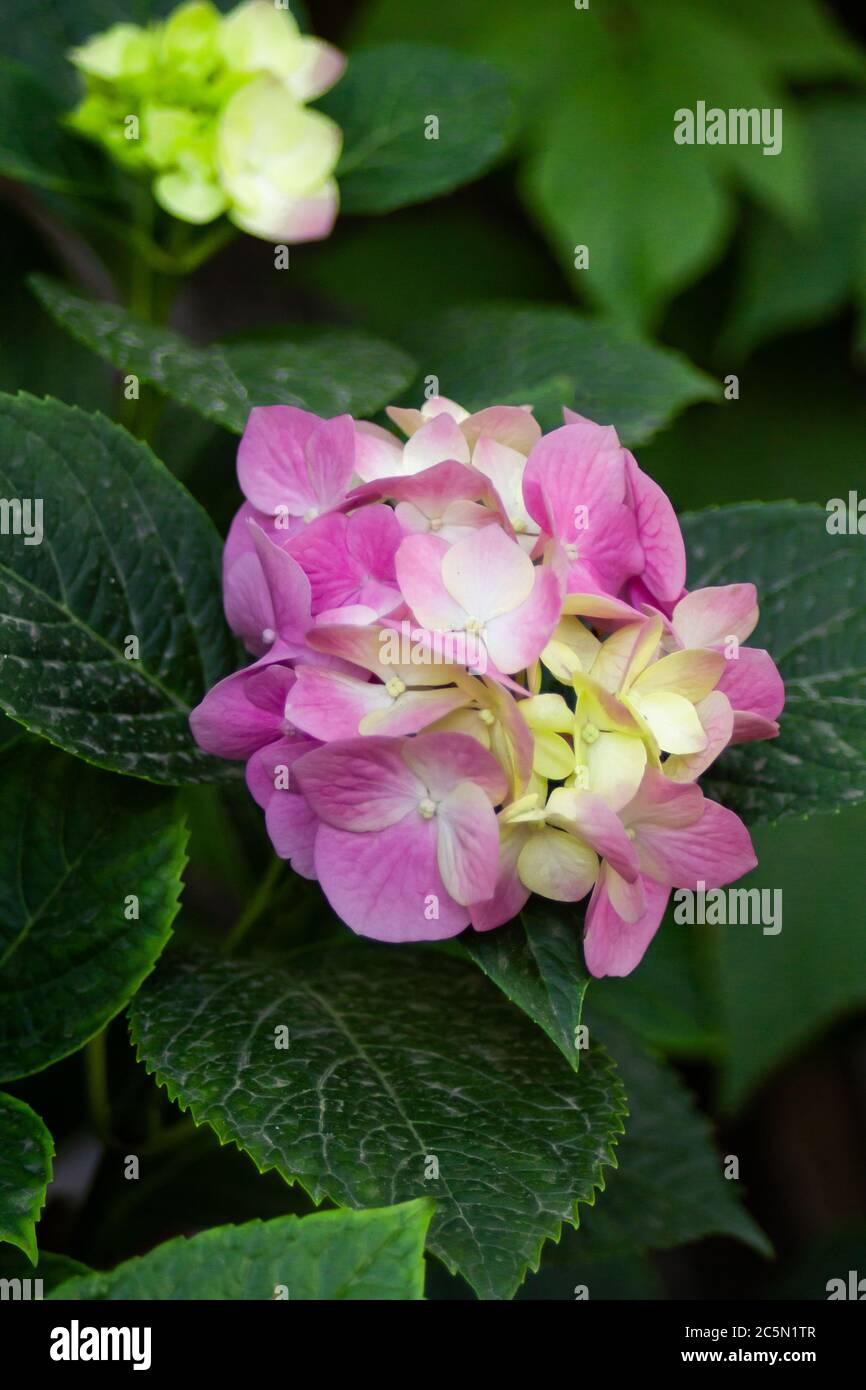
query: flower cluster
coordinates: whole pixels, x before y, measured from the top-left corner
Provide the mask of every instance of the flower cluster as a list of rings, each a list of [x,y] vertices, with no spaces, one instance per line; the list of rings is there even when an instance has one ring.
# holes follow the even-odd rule
[[[224,17],[209,0],[189,0],[163,21],[144,28],[120,22],[72,51],[70,57],[84,77],[85,95],[67,120],[75,130],[107,147],[113,158],[131,172],[152,178],[154,199],[173,216],[193,224],[209,223],[224,213],[241,229],[267,239],[296,243],[328,236],[337,213],[338,193],[333,174],[341,149],[341,133],[336,123],[305,105],[328,89],[342,73],[346,61],[336,49],[318,39],[302,35],[291,13],[265,0],[248,0]]]
[[[704,796],[696,780],[728,744],[776,736],[785,691],[770,654],[743,645],[759,618],[754,585],[738,584],[686,592],[684,543],[670,500],[621,444],[615,431],[565,410],[565,425],[543,436],[529,407],[496,406],[471,414],[441,396],[417,410],[392,408],[387,413],[408,439],[346,416],[325,420],[286,405],[253,409],[239,448],[237,475],[246,498],[232,525],[224,553],[225,613],[255,660],[217,685],[191,715],[192,730],[202,749],[246,762],[248,788],[263,809],[273,847],[303,876],[317,878],[339,917],[360,934],[390,941],[445,938],[469,926],[484,932],[511,920],[533,892],[566,903],[587,898],[585,953],[592,973],[624,975],[637,965],[660,922],[672,888],[720,887],[756,865],[748,832],[734,813]]]

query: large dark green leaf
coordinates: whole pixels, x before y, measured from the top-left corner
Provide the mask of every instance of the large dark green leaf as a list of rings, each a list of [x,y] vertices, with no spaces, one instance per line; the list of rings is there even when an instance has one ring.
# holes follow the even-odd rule
[[[414,376],[414,365],[402,350],[360,332],[305,324],[264,337],[199,348],[166,327],[155,328],[132,317],[118,306],[81,299],[45,276],[33,276],[31,283],[42,304],[67,331],[122,371],[133,374],[212,421],[240,434],[253,406],[287,403],[328,417],[345,412],[358,416],[373,414],[407,386]]]
[[[773,741],[739,746],[724,754],[703,779],[706,790],[753,822],[803,816],[861,801],[866,794],[866,548],[862,535],[828,535],[828,514],[823,508],[789,503],[750,503],[689,514],[682,520],[689,558],[687,582],[690,588],[744,581],[756,583],[762,618],[748,645],[767,648],[778,664],[786,684],[786,705],[781,717],[781,736]]]
[[[144,445],[100,415],[90,415],[56,401],[0,395],[0,489],[6,499],[41,499],[43,510],[42,543],[28,544],[26,535],[4,535],[0,541],[0,707],[31,730],[87,760],[118,771],[162,782],[200,781],[221,775],[220,764],[197,750],[188,727],[189,709],[234,663],[234,648],[222,615],[219,578],[220,541],[208,517]],[[126,657],[131,637],[138,638],[138,660]]]
[[[487,933],[467,932],[462,940],[470,956],[507,996],[545,1031],[576,1071],[579,1067],[586,1037],[577,1033],[588,987],[596,1016],[604,1016],[627,1026],[641,1039],[668,1052],[690,1056],[717,1055],[721,1045],[718,1020],[699,981],[693,931],[675,924],[670,910],[639,968],[626,978],[591,979],[586,970],[581,946],[584,914],[580,906],[558,906],[535,899],[513,923]]]
[[[583,1256],[605,1258],[635,1249],[667,1247],[710,1234],[731,1234],[766,1252],[765,1238],[739,1204],[736,1184],[726,1180],[706,1122],[671,1069],[653,1058],[618,1019],[633,1017],[648,1035],[663,1032],[664,1005],[648,986],[648,998],[628,986],[648,968],[646,961],[630,980],[589,981],[580,951],[581,915],[573,909],[571,924],[565,915],[532,907],[510,926],[481,935],[467,934],[464,944],[485,973],[553,1040],[573,1067],[582,1066],[600,1037],[615,1060],[626,1089],[628,1111],[625,1136],[617,1148],[617,1171],[607,1176],[604,1196],[582,1219],[574,1251]],[[688,1041],[706,1042],[701,1027],[688,1017],[685,1026],[675,1013],[668,1027],[681,1042],[683,1027]],[[575,1046],[588,986],[591,1022],[581,1036],[584,1049]],[[600,986],[604,997],[603,1009],[593,1003]],[[663,970],[656,988],[663,990],[666,976]]]
[[[496,68],[446,49],[428,45],[392,43],[352,54],[345,75],[320,104],[344,131],[344,149],[337,173],[343,210],[356,213],[380,213],[436,197],[479,175],[501,155],[514,132],[514,113],[506,79]]]
[[[418,359],[423,373],[437,376],[440,391],[473,410],[497,403],[532,404],[544,430],[562,425],[562,406],[568,406],[596,421],[615,424],[625,443],[636,443],[648,438],[688,404],[720,394],[718,386],[676,353],[650,345],[613,327],[566,309],[539,305],[497,304],[454,308],[409,325],[405,342]]]
[[[468,932],[463,939],[469,955],[506,995],[544,1030],[576,1071],[581,1058],[579,1027],[583,1002],[590,979],[582,960],[582,914],[576,909],[556,911],[554,906],[539,900],[527,907],[515,921],[499,929],[483,933]]]
[[[168,938],[177,907],[186,843],[185,827],[167,794],[81,765],[36,740],[27,739],[0,754],[3,795],[0,805],[0,1078],[7,1079],[37,1071],[80,1047],[122,1008],[151,969]]]
[[[592,1048],[576,1076],[538,1030],[500,997],[473,966],[437,952],[347,945],[328,951],[299,952],[285,961],[224,962],[201,957],[166,965],[132,1004],[132,1035],[141,1059],[183,1108],[244,1149],[262,1170],[275,1168],[289,1181],[299,1181],[317,1201],[327,1196],[339,1204],[363,1207],[428,1195],[437,1199],[429,1246],[452,1269],[458,1269],[482,1297],[509,1296],[538,1261],[545,1238],[557,1238],[563,1222],[576,1224],[578,1203],[592,1202],[621,1127],[622,1092],[604,1050]],[[278,1048],[281,1027],[289,1029],[289,1049]]]
[[[37,1259],[35,1227],[45,1201],[46,1188],[52,1177],[53,1140],[42,1120],[21,1100],[0,1092],[0,1242],[8,1242],[22,1251],[35,1266]]]
[[[280,1298],[292,1300],[413,1300],[423,1298],[425,1236],[434,1205],[428,1198],[380,1209],[328,1211],[303,1217],[288,1216],[207,1230],[188,1239],[181,1236],[122,1264],[110,1272],[67,1280],[51,1296],[60,1300],[258,1300]]]
[[[765,1254],[772,1253],[767,1239],[740,1203],[741,1180],[727,1177],[709,1125],[672,1069],[650,1055],[635,1043],[627,1031],[595,1016],[590,1005],[590,1032],[599,1034],[615,1058],[626,1087],[629,1111],[625,1135],[618,1148],[618,1168],[608,1178],[604,1198],[583,1219],[580,1234],[581,1246],[588,1255],[606,1256],[636,1248],[662,1249],[717,1234],[738,1238]]]

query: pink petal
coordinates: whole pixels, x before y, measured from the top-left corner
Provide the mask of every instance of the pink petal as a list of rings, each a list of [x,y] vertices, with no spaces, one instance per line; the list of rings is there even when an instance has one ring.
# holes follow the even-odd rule
[[[337,184],[332,179],[314,193],[307,196],[287,196],[267,230],[266,240],[298,244],[321,240],[329,236],[334,226],[339,208],[339,196]],[[261,228],[252,228],[254,234],[262,235]]]
[[[437,829],[434,818],[427,821],[416,813],[376,833],[356,834],[322,824],[317,834],[315,852],[316,873],[327,898],[335,912],[356,933],[379,940],[397,942],[443,939],[458,934],[469,922],[469,911],[453,901],[442,883],[437,861]]]
[[[524,499],[527,511],[548,535],[569,542],[580,536],[576,524],[580,514],[577,508],[588,507],[590,518],[597,504],[623,502],[625,495],[625,473],[624,454],[613,426],[600,426],[588,420],[579,420],[546,434],[533,449],[524,474]]]
[[[742,712],[772,723],[782,711],[785,701],[784,683],[772,657],[763,649],[740,647],[737,658],[727,660],[717,688],[727,696],[735,712]],[[746,741],[741,738],[735,741]]]
[[[467,613],[447,590],[442,577],[443,561],[449,547],[436,536],[415,534],[404,538],[396,554],[396,571],[399,588],[419,623],[426,628],[443,631],[464,629]]]
[[[444,585],[451,597],[470,617],[482,622],[513,611],[532,594],[536,572],[526,553],[497,526],[488,526],[480,529],[447,550],[442,559],[441,572]]]
[[[627,975],[638,965],[660,924],[666,908],[670,889],[648,880],[644,883],[647,905],[643,916],[633,923],[626,922],[617,914],[610,901],[604,867],[598,880],[587,910],[584,952],[587,968],[594,977]]]
[[[301,736],[291,736],[279,739],[256,751],[247,762],[245,777],[248,790],[258,805],[265,810],[273,796],[294,794],[299,795],[297,787],[293,783],[291,770],[295,761],[318,746],[317,741]],[[278,774],[282,785],[277,786]],[[283,788],[282,783],[287,781],[289,785]]]
[[[391,508],[374,504],[350,516],[334,512],[313,522],[288,543],[289,552],[299,563],[310,581],[313,614],[359,604],[372,608],[375,614],[389,612],[401,601],[394,570],[394,557],[404,534]]]
[[[450,414],[444,412],[431,419],[412,435],[403,448],[403,462],[401,471],[412,475],[447,459],[467,464],[471,461],[469,447],[459,426]]]
[[[522,406],[493,406],[474,413],[461,422],[461,429],[471,447],[481,438],[488,438],[527,456],[541,438],[541,428],[529,409]]]
[[[244,502],[236,513],[230,526],[223,550],[222,563],[224,578],[234,562],[242,555],[253,553],[255,548],[248,524],[250,520],[254,521],[276,545],[283,547],[293,534],[302,529],[304,523],[298,518],[280,516],[275,518],[252,507],[250,503]]]
[[[686,593],[685,588],[672,600],[661,600],[648,589],[641,578],[637,576],[629,579],[626,584],[623,597],[636,609],[643,615],[660,615],[665,619],[666,625],[670,629],[670,621],[676,604]]]
[[[444,885],[456,902],[466,905],[491,899],[496,887],[499,850],[499,830],[494,810],[484,790],[474,782],[465,780],[453,787],[438,805],[436,816],[438,827],[437,861]]]
[[[285,708],[287,696],[295,680],[294,671],[265,657],[260,662],[225,678],[212,688],[191,712],[188,720],[195,740],[206,752],[228,759],[247,759],[257,750],[285,732]]]
[[[672,504],[660,486],[640,469],[632,455],[626,451],[626,473],[630,500],[636,516],[639,539],[644,551],[645,561],[642,577],[644,584],[657,599],[670,601],[678,597],[685,583],[686,562],[684,541]]]
[[[247,553],[240,555],[225,574],[223,599],[227,623],[233,632],[241,637],[247,649],[259,656],[268,651],[276,636],[276,622],[271,595],[259,557],[254,548]]]
[[[350,831],[374,831],[393,825],[411,813],[416,816],[418,804],[427,796],[427,788],[402,757],[403,740],[383,737],[359,737],[331,743],[308,754],[295,765],[294,772],[300,788],[319,817],[330,825]]]
[[[453,668],[412,663],[415,628],[406,633],[390,625],[358,625],[346,623],[329,623],[314,627],[309,636],[309,644],[316,651],[344,661],[378,675],[383,682],[396,675],[408,686],[430,686],[448,683],[453,679]],[[388,660],[393,641],[400,654],[408,657],[406,662]]]
[[[395,737],[410,735],[421,731],[458,709],[465,707],[471,698],[452,686],[440,689],[407,690],[387,705],[373,710],[365,715],[360,722],[359,731],[364,736],[379,734]]]
[[[570,830],[587,843],[623,877],[630,882],[638,878],[639,870],[636,850],[619,816],[599,797],[583,790],[560,788],[553,792],[548,803],[548,823]]]
[[[744,711],[734,711],[733,730],[731,744],[772,739],[779,736],[780,728],[778,723]]]
[[[355,450],[355,472],[365,482],[388,477],[398,472],[401,467],[403,450],[400,442],[387,430],[370,422],[362,421],[356,423]]]
[[[708,799],[704,799],[702,816],[694,824],[677,827],[667,827],[643,822],[638,829],[637,838],[642,870],[659,882],[672,886],[695,889],[700,880],[710,889],[731,882],[754,868],[757,863],[748,830],[735,813]]]
[[[755,586],[749,582],[724,586],[710,587],[692,591],[680,599],[673,611],[672,622],[677,639],[686,648],[709,646],[726,641],[730,636],[734,636],[741,642],[745,642],[755,627],[759,614]]]
[[[597,502],[587,516],[588,524],[585,529],[576,530],[574,544],[577,548],[577,558],[590,566],[600,588],[605,592],[615,595],[629,576],[637,574],[643,566],[644,557],[642,548],[638,541],[636,524],[632,510],[620,503]],[[568,591],[582,592],[583,588],[577,581],[577,575],[569,572]]]
[[[306,634],[311,625],[311,592],[309,582],[302,569],[289,553],[272,542],[253,521],[249,525],[270,598],[273,617],[273,629],[280,641],[293,647],[299,655],[304,652]],[[233,576],[238,565],[232,571]]]
[[[463,733],[438,732],[420,735],[402,742],[402,753],[405,763],[424,786],[428,795],[439,802],[461,781],[470,780],[478,784],[492,805],[504,801],[508,791],[507,779],[497,760],[473,738]]]
[[[411,502],[429,518],[441,517],[451,502],[458,499],[475,500],[489,497],[490,491],[487,480],[467,465],[453,461],[445,461],[434,465],[420,473],[407,476],[382,476],[376,481],[358,488],[348,496],[350,501],[360,504],[379,498],[390,498],[396,502]]]
[[[287,792],[275,792],[267,804],[265,815],[266,828],[275,852],[281,858],[289,860],[296,873],[307,879],[317,878],[314,856],[315,840],[320,823],[303,796]]]
[[[709,767],[732,740],[734,728],[734,715],[727,697],[718,690],[714,690],[695,706],[707,739],[705,750],[691,754],[673,755],[664,762],[664,774],[674,781],[685,782],[695,781]]]
[[[306,517],[311,511],[315,516],[339,504],[348,489],[354,469],[355,443],[354,423],[348,414],[326,421],[309,412],[291,406],[275,405],[252,408],[238,451],[238,478],[246,497],[259,510],[275,516],[283,508],[293,517]]]
[[[626,826],[638,827],[638,833],[642,835],[644,827],[651,825],[663,830],[690,827],[699,821],[703,808],[703,794],[695,784],[673,782],[657,769],[648,767],[645,771],[637,792],[620,813]]]
[[[324,742],[357,737],[362,717],[373,711],[390,708],[393,702],[384,686],[327,669],[301,664],[296,668],[297,680],[286,705],[286,714],[292,723],[312,737]]]
[[[537,659],[549,640],[560,618],[562,606],[562,593],[559,580],[551,568],[543,567],[534,569],[535,583],[530,596],[515,609],[487,622],[484,631],[484,640],[495,667],[507,676],[525,669]]]
[[[472,905],[470,909],[471,923],[476,931],[487,931],[511,921],[522,909],[530,896],[529,890],[522,884],[517,872],[517,861],[528,836],[533,831],[523,825],[502,825],[500,829],[500,840],[496,883],[493,895],[490,899]]]

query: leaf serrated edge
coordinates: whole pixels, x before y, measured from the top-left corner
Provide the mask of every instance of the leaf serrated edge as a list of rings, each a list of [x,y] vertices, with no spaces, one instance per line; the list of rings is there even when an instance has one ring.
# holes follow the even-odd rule
[[[23,1235],[0,1234],[1,1241],[21,1250],[34,1268],[38,1265],[38,1250],[36,1238],[36,1228],[47,1200],[47,1189],[53,1179],[53,1161],[56,1154],[53,1137],[41,1117],[25,1102],[3,1091],[0,1096],[12,1109],[24,1114],[35,1122],[36,1138],[40,1145],[45,1167],[45,1181],[41,1188],[41,1198],[38,1192],[34,1203],[22,1217]]]
[[[594,1207],[598,1194],[605,1191],[604,1167],[619,1167],[615,1151],[619,1137],[625,1133],[625,1120],[629,1113],[626,1091],[616,1063],[605,1047],[595,1044],[601,1056],[603,1071],[612,1079],[609,1135],[599,1155],[594,1158],[592,1166],[594,1172],[588,1196],[577,1198],[573,1204],[572,1217],[558,1221],[551,1232],[541,1233],[534,1254],[527,1261],[519,1278],[504,1294],[488,1285],[482,1288],[468,1278],[456,1264],[452,1264],[436,1250],[430,1249],[452,1274],[457,1273],[467,1281],[480,1298],[511,1299],[524,1282],[528,1273],[538,1271],[544,1246],[549,1239],[559,1245],[565,1224],[579,1228],[579,1208],[583,1205]],[[198,1118],[195,1103],[182,1101],[179,1090],[161,1070],[158,1063],[151,1065],[142,1052],[143,1042],[137,1034],[135,1015],[131,1000],[128,1015],[130,1042],[134,1049],[136,1059],[184,1115],[189,1112],[198,1128],[206,1126],[215,1134],[221,1147],[232,1145],[249,1159],[261,1176],[273,1170],[291,1187],[298,1186],[318,1208],[324,1200],[337,1201],[327,1190],[283,1169],[279,1162],[260,1164],[238,1139],[226,1132],[226,1127],[209,1118]],[[345,1204],[336,1203],[341,1209]]]

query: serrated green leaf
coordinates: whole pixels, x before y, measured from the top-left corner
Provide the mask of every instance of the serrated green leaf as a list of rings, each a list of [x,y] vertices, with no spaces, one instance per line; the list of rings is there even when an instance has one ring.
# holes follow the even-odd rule
[[[177,907],[185,856],[186,832],[181,818],[165,793],[101,773],[73,761],[44,744],[29,739],[0,753],[0,775],[4,792],[0,807],[0,1080],[35,1073],[80,1047],[122,1008],[151,969],[168,938]]]
[[[0,490],[6,499],[42,500],[42,542],[29,545],[27,535],[7,534],[0,539],[0,706],[26,727],[80,757],[104,767],[161,782],[202,781],[225,775],[218,761],[198,751],[187,726],[190,707],[234,665],[234,645],[222,615],[219,574],[220,540],[207,515],[143,444],[100,415],[89,415],[58,401],[0,395]],[[128,638],[138,638],[138,660],[126,657]]]
[[[21,1100],[0,1092],[0,1242],[8,1242],[22,1251],[34,1266],[37,1262],[35,1227],[45,1202],[46,1188],[52,1177],[53,1142],[49,1132],[37,1114]]]
[[[66,1281],[50,1296],[59,1300],[262,1300],[287,1297],[290,1301],[381,1300],[416,1300],[423,1297],[425,1236],[433,1210],[433,1202],[424,1198],[382,1209],[328,1211],[303,1217],[291,1216],[211,1229],[188,1238],[180,1236],[120,1265],[112,1271]]]
[[[373,414],[409,385],[416,367],[402,350],[363,333],[318,325],[301,325],[262,337],[199,348],[168,328],[156,328],[134,318],[119,306],[82,299],[46,277],[37,274],[30,282],[42,305],[70,334],[120,370],[135,375],[203,416],[236,433],[241,433],[253,406],[287,404],[330,417],[345,412],[360,416]]]
[[[582,947],[582,914],[574,907],[569,911],[557,911],[552,904],[536,899],[513,922],[492,932],[468,932],[462,940],[469,955],[499,989],[544,1031],[574,1069],[578,1069],[581,1059],[578,1034],[584,997],[590,980],[583,961]]]
[[[714,763],[701,781],[706,791],[754,823],[808,815],[860,801],[866,794],[866,548],[861,535],[828,535],[828,512],[820,507],[787,503],[749,503],[688,514],[682,519],[688,557],[688,588],[752,581],[757,587],[762,618],[748,645],[769,650],[786,681],[786,703],[777,740],[733,747]]]
[[[458,1269],[482,1297],[510,1297],[529,1268],[537,1268],[544,1239],[557,1238],[563,1222],[576,1224],[578,1203],[592,1202],[621,1126],[622,1093],[604,1051],[592,1049],[576,1077],[539,1031],[503,1000],[472,965],[437,952],[348,945],[336,949],[297,953],[288,960],[222,962],[203,957],[167,964],[138,996],[130,1013],[138,1055],[184,1109],[245,1150],[262,1170],[275,1168],[289,1181],[299,1181],[315,1198],[361,1207],[427,1195],[437,1200],[428,1246],[453,1270]],[[282,1026],[289,1029],[289,1048],[276,1047]]]
[[[407,327],[406,340],[424,375],[435,374],[441,391],[471,410],[497,403],[532,404],[543,430],[561,426],[564,404],[597,421],[615,424],[624,442],[633,444],[647,439],[679,410],[696,401],[717,398],[719,386],[676,353],[650,345],[614,327],[567,309],[543,305],[489,304],[448,309]]]
[[[625,1085],[629,1110],[625,1133],[618,1150],[619,1168],[608,1178],[604,1199],[584,1217],[581,1227],[581,1246],[589,1256],[607,1256],[634,1248],[664,1249],[713,1234],[736,1237],[765,1255],[773,1250],[763,1233],[740,1203],[740,1180],[728,1179],[708,1121],[699,1111],[674,1071],[638,1045],[626,1030],[594,1015],[590,1002],[590,1037],[599,1036],[614,1056]]]
[[[554,905],[535,898],[513,923],[487,933],[467,932],[461,940],[469,955],[502,992],[545,1031],[576,1071],[582,1056],[578,1031],[589,984],[594,1012],[630,1029],[645,1044],[685,1056],[716,1056],[721,1046],[718,1017],[698,979],[693,934],[674,923],[670,909],[639,968],[626,978],[591,979],[586,970],[581,946],[584,922],[583,905]]]
[[[352,54],[345,75],[319,104],[343,129],[344,148],[337,174],[343,211],[353,213],[383,213],[444,194],[485,172],[502,154],[514,132],[514,108],[505,77],[491,65],[433,45],[391,43]]]

